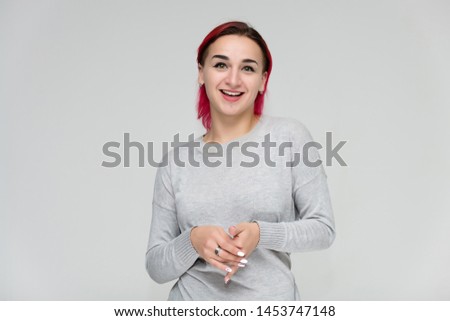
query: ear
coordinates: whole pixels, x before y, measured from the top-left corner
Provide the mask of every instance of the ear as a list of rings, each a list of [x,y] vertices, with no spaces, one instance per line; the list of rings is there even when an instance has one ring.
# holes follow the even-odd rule
[[[198,64],[198,81],[199,85],[204,84],[203,71],[203,66],[200,64]]]
[[[259,89],[260,92],[264,91],[266,82],[267,80],[267,71],[263,73],[262,76],[262,80],[261,85]]]

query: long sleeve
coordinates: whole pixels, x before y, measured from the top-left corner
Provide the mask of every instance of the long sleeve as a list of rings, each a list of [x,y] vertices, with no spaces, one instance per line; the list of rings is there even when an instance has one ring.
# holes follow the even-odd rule
[[[148,273],[153,280],[159,283],[164,283],[178,278],[190,268],[198,258],[198,254],[193,247],[190,238],[190,229],[181,232],[177,219],[175,201],[170,176],[170,165],[157,168],[157,173],[155,179],[154,192],[152,206],[152,218],[148,246],[146,254],[146,268]]]
[[[304,161],[302,148],[311,138],[306,128],[299,122],[291,119],[264,115],[248,134],[222,145],[222,151],[226,151],[220,159],[220,166],[208,166],[205,157],[213,156],[216,162],[218,156],[210,152],[201,135],[196,138],[198,149],[181,148],[167,153],[167,166],[159,167],[156,173],[152,207],[153,212],[146,258],[146,268],[151,278],[160,283],[178,279],[170,291],[169,300],[267,300],[291,301],[299,298],[288,252],[303,251],[324,248],[330,245],[334,238],[334,224],[325,173],[322,166],[308,166]],[[260,226],[260,243],[250,259],[252,263],[234,275],[230,286],[224,287],[223,278],[224,272],[200,259],[191,242],[190,235],[193,226],[215,225],[227,230],[229,226],[256,220]],[[317,149],[311,148],[308,154],[309,161],[313,162],[318,159]],[[255,161],[252,166],[243,166],[249,163],[249,157]],[[237,141],[242,149],[234,148]],[[243,150],[251,145],[252,150]],[[191,163],[192,159],[200,164]],[[295,164],[285,165],[288,161]]]
[[[304,125],[296,121],[291,129],[291,143],[292,141],[291,160],[295,162],[295,154],[300,155],[300,163],[292,167],[292,195],[295,207],[295,217],[293,221],[285,222],[271,222],[257,221],[260,227],[260,240],[258,247],[279,251],[290,252],[315,250],[327,248],[332,244],[335,238],[335,226],[326,175],[322,164],[315,166],[311,165],[321,160],[316,147],[304,148],[313,141],[309,132]]]

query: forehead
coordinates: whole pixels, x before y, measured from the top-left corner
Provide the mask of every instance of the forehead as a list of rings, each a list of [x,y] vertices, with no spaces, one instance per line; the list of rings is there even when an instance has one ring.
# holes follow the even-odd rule
[[[214,42],[210,46],[208,52],[208,58],[218,54],[227,56],[231,59],[235,59],[240,60],[250,58],[258,61],[262,61],[263,57],[262,52],[259,46],[256,42],[249,38],[245,36],[233,35],[227,35],[219,38]]]

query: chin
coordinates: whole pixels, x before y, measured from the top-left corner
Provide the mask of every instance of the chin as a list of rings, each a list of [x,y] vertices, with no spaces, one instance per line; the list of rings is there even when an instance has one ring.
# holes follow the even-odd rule
[[[253,110],[253,107],[245,107],[237,105],[231,105],[223,104],[223,105],[216,109],[220,114],[231,116],[236,116],[244,114],[249,112]]]
[[[240,116],[248,112],[248,111],[240,109],[235,109],[235,110],[228,108],[230,109],[222,109],[218,112],[222,115],[231,116]]]

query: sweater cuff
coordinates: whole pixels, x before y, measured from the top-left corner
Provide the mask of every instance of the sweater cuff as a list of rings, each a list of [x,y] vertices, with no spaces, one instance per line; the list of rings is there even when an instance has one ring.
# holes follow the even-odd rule
[[[258,246],[259,247],[271,249],[277,249],[284,248],[286,240],[286,229],[285,224],[279,223],[275,223],[259,221],[255,221],[258,223],[260,230],[260,238]]]
[[[190,238],[191,228],[182,233],[175,239],[174,244],[175,253],[176,257],[182,264],[191,265],[197,260],[199,256],[192,244]]]

